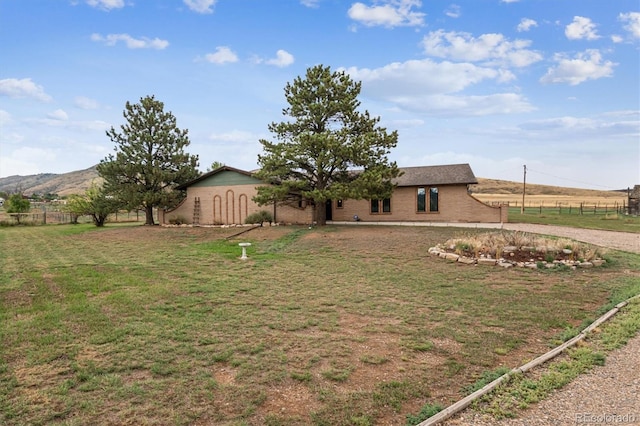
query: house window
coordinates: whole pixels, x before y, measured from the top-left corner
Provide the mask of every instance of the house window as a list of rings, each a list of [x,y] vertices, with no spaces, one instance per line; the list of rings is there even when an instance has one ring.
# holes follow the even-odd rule
[[[432,187],[434,188],[430,188],[429,195],[429,211],[432,212],[437,212],[438,210],[438,188],[436,187]]]
[[[390,198],[386,198],[382,200],[382,207],[383,213],[390,213],[391,211],[391,207]]]
[[[343,201],[342,199],[338,199],[336,202],[336,208],[343,208]]]
[[[426,191],[424,187],[419,187],[417,190],[417,211],[420,212],[425,212],[426,210]]]
[[[386,213],[391,213],[391,203],[390,198],[386,198],[381,200],[377,199],[372,199],[371,202],[371,213],[373,214],[377,214],[381,212]]]

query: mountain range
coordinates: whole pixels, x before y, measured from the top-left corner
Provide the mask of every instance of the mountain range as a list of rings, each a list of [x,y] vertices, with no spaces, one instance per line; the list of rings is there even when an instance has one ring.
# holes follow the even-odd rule
[[[101,181],[95,165],[87,169],[61,174],[46,173],[26,176],[15,175],[0,179],[0,192],[13,193],[19,192],[27,196],[35,194],[43,195],[50,194],[56,194],[60,197],[83,193],[91,186],[92,182],[100,183]],[[586,196],[610,195],[612,191],[605,191],[535,184],[526,183],[526,193],[532,195],[563,195]],[[478,194],[517,194],[522,192],[522,183],[497,179],[477,178],[479,183],[470,187],[472,192]]]

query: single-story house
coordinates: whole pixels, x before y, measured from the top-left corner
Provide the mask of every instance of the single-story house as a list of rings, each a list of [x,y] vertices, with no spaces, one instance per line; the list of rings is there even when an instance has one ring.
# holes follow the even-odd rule
[[[350,221],[359,220],[365,222],[471,222],[499,223],[507,222],[508,206],[490,206],[473,197],[469,192],[468,185],[477,184],[477,180],[468,164],[446,165],[399,168],[402,174],[393,181],[395,188],[390,198],[376,200],[329,200],[326,204],[327,221]],[[310,201],[300,198],[268,206],[259,206],[252,199],[257,193],[257,187],[265,184],[250,172],[227,166],[223,166],[178,187],[188,192],[184,201],[174,209],[159,212],[159,223],[166,224],[177,221],[197,225],[217,225],[242,224],[249,215],[264,210],[269,211],[278,223],[288,223],[309,224],[313,222],[314,205]]]

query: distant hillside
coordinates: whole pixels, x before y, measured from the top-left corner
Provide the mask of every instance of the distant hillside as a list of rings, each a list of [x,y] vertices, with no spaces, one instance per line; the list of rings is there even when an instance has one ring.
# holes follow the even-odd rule
[[[19,191],[26,195],[38,194],[43,195],[49,193],[65,196],[82,193],[88,189],[93,181],[99,182],[99,177],[95,166],[86,169],[63,174],[42,174],[26,176],[12,176],[0,179],[0,191],[12,193]],[[526,192],[530,195],[591,196],[611,196],[613,191],[605,191],[531,184],[526,184]],[[497,179],[477,178],[479,183],[470,187],[473,194],[522,194],[522,183]]]
[[[526,194],[531,195],[547,195],[570,196],[581,196],[585,197],[594,196],[621,195],[616,191],[607,191],[555,186],[526,183]],[[522,194],[523,186],[523,182],[517,182],[494,179],[481,178],[477,178],[479,184],[469,186],[473,194]]]
[[[19,176],[17,175],[4,178],[0,178],[0,191],[11,193],[20,192],[25,195],[37,194],[42,195],[49,193],[64,196],[83,193],[90,187],[93,181],[100,182],[100,178],[97,172],[96,165],[87,169],[63,174],[53,174],[49,173],[25,176]]]

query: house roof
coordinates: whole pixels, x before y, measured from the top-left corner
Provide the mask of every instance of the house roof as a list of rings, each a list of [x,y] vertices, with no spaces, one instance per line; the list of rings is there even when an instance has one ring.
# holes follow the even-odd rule
[[[184,190],[193,185],[208,178],[217,174],[224,171],[231,171],[239,173],[248,176],[252,177],[253,173],[243,170],[231,167],[227,165],[220,167],[209,172],[205,173],[194,179],[190,181],[176,187],[176,189],[180,190]]]
[[[398,168],[404,174],[393,180],[393,183],[400,187],[407,186],[428,186],[458,184],[477,184],[478,182],[469,164],[459,164],[430,166],[408,167]]]
[[[403,167],[399,168],[403,175],[393,179],[393,183],[400,187],[413,186],[429,186],[459,184],[477,184],[478,182],[469,164],[460,164],[431,166]],[[231,171],[252,177],[254,173],[243,170],[227,166],[226,165],[206,173],[191,181],[178,186],[177,189],[182,190],[223,171]]]

